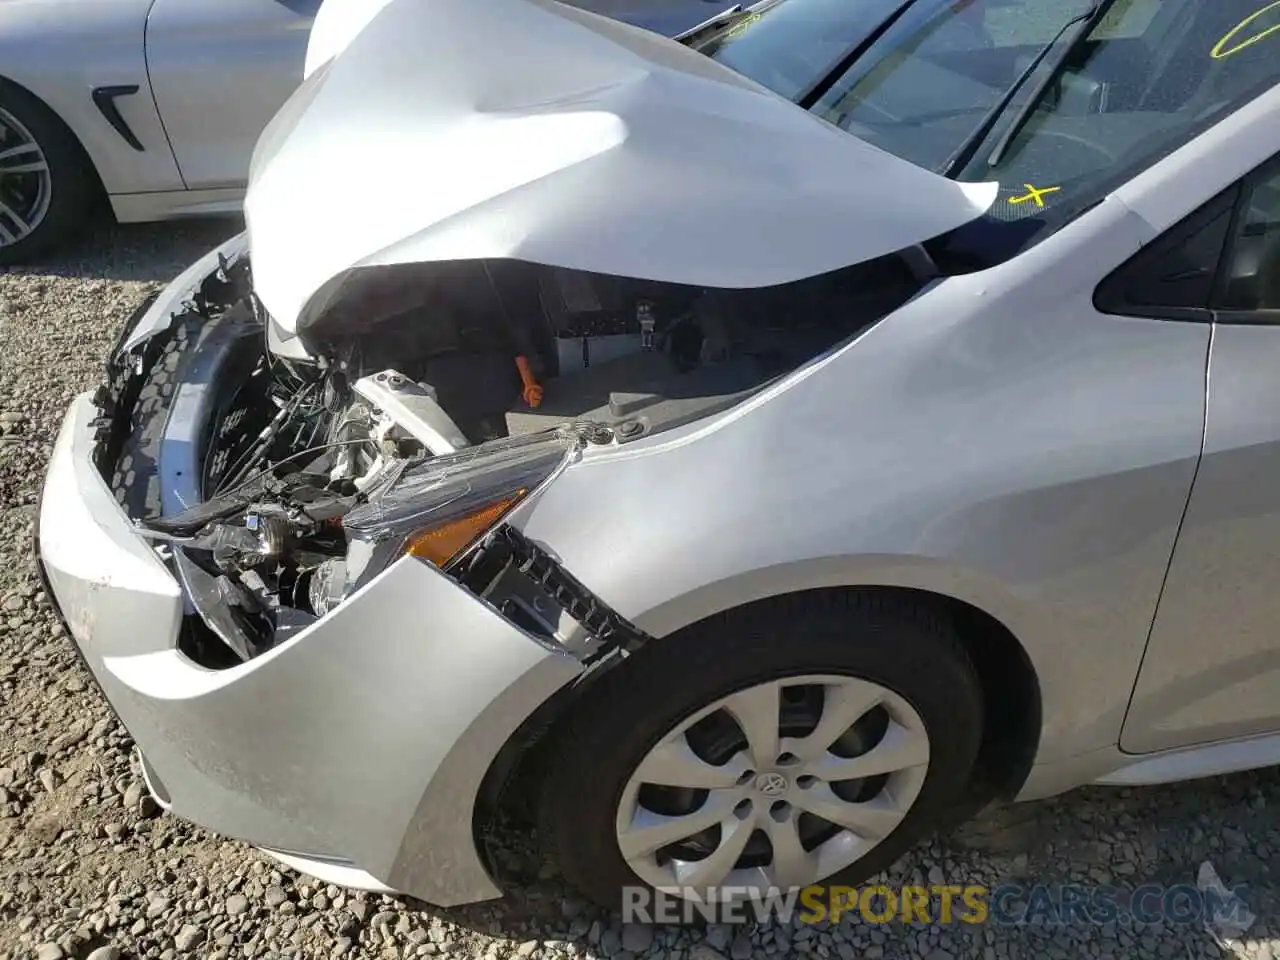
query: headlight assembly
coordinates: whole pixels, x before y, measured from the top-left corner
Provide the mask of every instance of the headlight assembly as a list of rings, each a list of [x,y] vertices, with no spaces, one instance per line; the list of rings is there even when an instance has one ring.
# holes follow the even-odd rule
[[[584,428],[568,425],[553,431],[500,440],[439,456],[404,470],[371,493],[369,501],[347,513],[343,523],[354,548],[359,541],[371,555],[361,580],[400,556],[411,555],[443,569],[492,528],[518,504],[578,454],[585,442]]]

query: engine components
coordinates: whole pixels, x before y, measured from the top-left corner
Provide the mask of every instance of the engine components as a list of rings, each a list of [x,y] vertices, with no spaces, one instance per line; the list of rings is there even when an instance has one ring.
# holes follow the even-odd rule
[[[470,442],[438,402],[434,389],[426,385],[416,383],[396,370],[385,370],[371,376],[361,377],[354,385],[354,391],[372,405],[374,415],[388,434],[393,430],[399,430],[417,440],[431,454],[440,455],[470,446]]]

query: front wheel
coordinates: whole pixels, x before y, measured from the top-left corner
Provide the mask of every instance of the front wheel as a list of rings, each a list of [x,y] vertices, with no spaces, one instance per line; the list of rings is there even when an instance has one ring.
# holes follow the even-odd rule
[[[861,593],[814,593],[733,612],[674,640],[658,641],[596,683],[569,718],[543,786],[542,835],[567,879],[598,902],[616,909],[625,887],[641,885],[691,899],[714,900],[795,889],[823,882],[854,884],[886,868],[964,798],[981,741],[983,709],[980,682],[963,646],[947,623],[924,606]]]
[[[92,172],[81,148],[64,124],[36,98],[16,86],[0,80],[0,265],[26,262],[72,235],[88,221],[94,212],[96,193]]]

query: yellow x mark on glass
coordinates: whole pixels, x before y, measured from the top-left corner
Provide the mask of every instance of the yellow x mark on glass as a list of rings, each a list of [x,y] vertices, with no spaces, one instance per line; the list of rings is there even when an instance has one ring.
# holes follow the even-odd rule
[[[1023,196],[1010,198],[1008,202],[1011,204],[1018,204],[1030,201],[1034,201],[1038,207],[1045,208],[1045,204],[1042,198],[1046,195],[1060,191],[1061,188],[1057,186],[1045,188],[1038,188],[1028,183],[1024,185],[1029,193]]]

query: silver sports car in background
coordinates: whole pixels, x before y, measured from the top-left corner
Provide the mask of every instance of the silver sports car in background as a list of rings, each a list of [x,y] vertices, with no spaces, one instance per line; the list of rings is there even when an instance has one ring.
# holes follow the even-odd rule
[[[78,228],[105,199],[120,222],[240,211],[252,148],[265,125],[302,79],[311,25],[324,35],[312,54],[328,49],[327,37],[347,33],[350,23],[373,16],[384,0],[328,0],[321,10],[321,0],[29,0],[0,4],[0,264],[21,261],[39,253]],[[729,5],[718,0],[567,0],[573,4],[671,35],[683,31]],[[347,197],[339,204],[358,203],[360,176],[338,190]]]
[[[608,905],[630,884],[699,897],[857,881],[888,866],[927,831],[990,799],[1044,797],[1085,783],[1149,784],[1280,763],[1280,21],[1254,0],[865,0],[767,0],[674,40],[545,0],[391,0],[361,26],[328,38],[327,54],[265,130],[254,153],[244,234],[199,261],[125,327],[100,391],[75,398],[57,440],[39,510],[38,560],[77,649],[133,737],[149,786],[162,806],[328,880],[453,904],[499,896],[504,879],[481,839],[495,811],[537,807],[537,833],[569,881]]]

